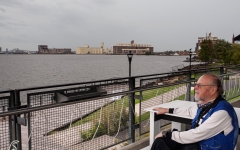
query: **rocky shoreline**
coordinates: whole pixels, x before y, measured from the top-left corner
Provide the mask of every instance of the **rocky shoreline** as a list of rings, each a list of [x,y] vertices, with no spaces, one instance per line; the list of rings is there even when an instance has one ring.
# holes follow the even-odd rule
[[[207,67],[206,66],[209,64],[207,63],[203,63],[205,64],[197,64],[191,65],[191,70],[199,69],[203,69]],[[185,71],[190,70],[190,65],[186,66],[180,69],[177,70],[179,71]]]

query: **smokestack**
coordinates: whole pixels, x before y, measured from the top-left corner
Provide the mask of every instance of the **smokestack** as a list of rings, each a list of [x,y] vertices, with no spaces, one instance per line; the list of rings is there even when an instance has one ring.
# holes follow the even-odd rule
[[[234,37],[235,39],[234,35],[234,33],[232,39],[232,44],[234,44]]]

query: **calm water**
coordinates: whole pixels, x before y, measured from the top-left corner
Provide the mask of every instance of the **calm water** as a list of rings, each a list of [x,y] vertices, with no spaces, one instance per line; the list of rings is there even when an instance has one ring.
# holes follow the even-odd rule
[[[127,56],[123,55],[0,55],[0,89],[14,89],[30,87],[69,83],[78,82],[97,80],[102,79],[106,79],[116,77],[128,77],[128,61]],[[158,73],[162,73],[166,72],[171,71],[171,67],[178,65],[184,64],[185,66],[190,64],[187,62],[183,62],[187,56],[138,56],[134,55],[132,62],[132,75],[141,75]]]

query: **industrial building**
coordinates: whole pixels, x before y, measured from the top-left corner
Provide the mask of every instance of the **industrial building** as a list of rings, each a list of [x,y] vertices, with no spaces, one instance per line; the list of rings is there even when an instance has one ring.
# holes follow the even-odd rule
[[[153,54],[154,50],[153,52],[153,47],[151,45],[147,44],[138,44],[134,43],[134,40],[132,40],[130,44],[126,43],[118,43],[114,46],[113,47],[113,54],[119,55],[120,54],[125,54],[129,53],[130,50],[132,54],[136,54],[143,55],[148,53],[149,54]]]
[[[113,51],[112,47],[108,48],[105,48],[104,50],[104,54],[109,55],[109,54],[113,54],[113,52],[111,51]]]
[[[103,54],[104,52],[104,44],[102,41],[101,46],[102,47],[89,47],[89,45],[85,45],[84,47],[77,47],[76,50],[76,54]]]
[[[198,43],[196,43],[195,53],[196,51],[197,53],[199,49],[200,51],[201,47],[202,46],[200,46],[203,41],[206,40],[211,40],[213,43],[217,41],[218,39],[218,37],[212,37],[211,34],[210,32],[207,37],[207,35],[206,33],[206,37],[198,37]]]
[[[71,54],[71,49],[69,48],[53,48],[51,49],[47,47],[49,46],[45,45],[38,45],[38,53],[41,54]]]

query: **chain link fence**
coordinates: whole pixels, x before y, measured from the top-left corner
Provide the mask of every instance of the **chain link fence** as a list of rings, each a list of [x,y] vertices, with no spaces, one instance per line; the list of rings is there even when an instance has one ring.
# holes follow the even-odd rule
[[[234,98],[239,96],[239,72],[232,72],[227,75],[225,71],[218,69],[213,70],[192,71],[190,75],[188,71],[182,72],[174,72],[162,74],[149,75],[137,77],[113,79],[83,83],[32,88],[15,90],[14,96],[11,96],[11,92],[0,92],[0,149],[14,148],[14,145],[10,146],[11,142],[17,139],[20,143],[15,145],[19,149],[37,149],[48,150],[57,149],[70,150],[81,149],[86,150],[93,149],[117,149],[125,145],[140,139],[145,134],[149,132],[149,113],[145,111],[145,108],[175,100],[194,100],[194,89],[191,85],[195,83],[202,74],[209,72],[219,75],[224,83],[225,95],[227,99]],[[26,94],[26,105],[20,103],[23,93]],[[171,123],[166,120],[162,122],[161,126],[167,125]],[[21,128],[17,128],[19,124]]]

